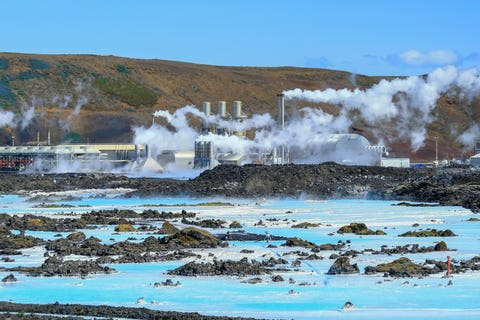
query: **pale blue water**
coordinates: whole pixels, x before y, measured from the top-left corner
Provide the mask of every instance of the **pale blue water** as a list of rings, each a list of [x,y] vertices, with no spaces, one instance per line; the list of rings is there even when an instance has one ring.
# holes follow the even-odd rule
[[[422,279],[400,279],[384,282],[381,276],[352,275],[348,276],[329,276],[325,273],[334,261],[326,259],[302,263],[302,271],[282,274],[285,279],[294,278],[298,284],[273,283],[265,276],[266,283],[254,285],[244,284],[237,277],[175,277],[182,283],[181,287],[154,288],[151,284],[168,279],[165,271],[180,266],[185,262],[111,265],[120,272],[110,275],[95,275],[91,279],[67,278],[31,278],[17,273],[18,283],[0,285],[0,299],[21,302],[50,303],[54,302],[140,306],[135,303],[140,296],[145,298],[147,308],[183,311],[195,311],[207,314],[248,316],[291,319],[424,319],[428,318],[447,319],[480,319],[480,272],[457,275],[453,278],[454,286],[446,286],[448,280],[435,275]],[[63,212],[80,212],[104,208],[129,208],[142,211],[141,204],[192,204],[216,200],[238,203],[234,207],[189,207],[188,211],[199,212],[200,218],[220,218],[230,222],[236,219],[245,225],[244,231],[299,237],[319,244],[350,240],[352,249],[372,248],[378,250],[383,243],[390,246],[414,243],[430,246],[443,239],[450,247],[458,250],[451,252],[406,255],[413,260],[421,262],[428,258],[445,260],[447,253],[455,259],[466,259],[480,254],[479,222],[465,222],[475,214],[460,207],[397,207],[386,201],[346,200],[315,201],[303,200],[268,200],[260,202],[241,200],[176,198],[128,199],[85,199],[81,201],[61,202],[76,205],[91,205],[93,208],[53,209],[36,209],[31,207],[37,203],[26,202],[26,197],[4,196],[0,198],[1,212],[28,212],[57,215]],[[254,242],[232,242],[227,250],[213,250],[230,258],[241,258],[240,250],[246,248],[261,252],[272,252],[278,255],[294,249],[287,248],[267,249],[264,241]],[[411,223],[419,223],[421,228],[451,229],[460,236],[452,238],[402,238],[397,235],[413,228]],[[366,223],[369,228],[385,230],[387,236],[328,235],[343,225],[354,221]],[[257,221],[269,218],[290,219],[322,223],[322,227],[309,229],[293,229],[285,223],[266,227],[252,226]],[[83,230],[89,236],[95,236],[108,243],[134,237],[141,240],[149,233],[133,233],[114,235],[112,226],[103,229]],[[42,251],[26,250],[29,256],[17,257],[14,263],[0,263],[0,266],[20,265],[39,265],[43,260]],[[354,259],[362,271],[365,266],[394,260],[399,256],[361,255]],[[353,302],[358,308],[352,312],[339,312],[345,300]],[[55,239],[53,232],[28,232],[28,234],[47,239]],[[162,210],[179,211],[184,207],[158,207]],[[315,286],[298,286],[302,281],[315,282]],[[299,295],[288,295],[290,289],[297,291]],[[327,258],[331,252],[321,252]],[[292,256],[285,256],[289,261],[293,261]],[[211,232],[226,232],[222,229]],[[279,245],[284,241],[272,242]],[[2,278],[6,273],[0,272]]]

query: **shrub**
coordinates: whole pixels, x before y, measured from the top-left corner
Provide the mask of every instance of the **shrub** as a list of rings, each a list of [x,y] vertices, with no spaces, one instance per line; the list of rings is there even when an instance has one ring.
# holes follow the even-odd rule
[[[5,70],[9,68],[9,64],[8,59],[4,58],[0,58],[0,69]]]
[[[51,68],[48,62],[38,59],[29,59],[29,62],[31,69],[38,69],[47,70]]]
[[[129,68],[123,65],[119,64],[120,65],[116,65],[116,68],[117,72],[122,73],[130,74],[131,72]]]
[[[16,104],[17,100],[15,95],[12,91],[8,83],[1,83],[0,81],[0,102],[2,102],[2,100],[5,104],[12,105]]]
[[[38,78],[42,77],[43,75],[38,73],[31,70],[26,71],[20,72],[17,78],[19,80],[27,80],[31,79]]]
[[[15,80],[15,77],[11,75],[7,74],[3,74],[0,81],[5,83]]]
[[[103,78],[104,77],[95,79],[96,86],[102,91],[106,93],[116,97],[123,102],[133,106],[138,106],[142,105],[151,107],[156,103],[157,97],[156,93],[151,89],[145,86],[130,79],[119,79]]]

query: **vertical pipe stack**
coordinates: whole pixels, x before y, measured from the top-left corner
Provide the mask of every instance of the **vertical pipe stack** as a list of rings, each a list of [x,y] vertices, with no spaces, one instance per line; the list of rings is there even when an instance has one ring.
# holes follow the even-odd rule
[[[242,102],[240,101],[233,101],[233,118],[236,120],[240,120],[242,117]]]
[[[211,115],[211,106],[210,102],[203,102],[202,108],[203,110],[203,112],[207,118]],[[209,129],[209,123],[207,119],[203,120],[202,127],[204,131],[208,131]]]
[[[278,93],[280,94],[277,94],[278,103],[278,107],[277,122],[281,130],[285,129],[284,128],[285,114],[284,98],[284,94],[282,93]]]
[[[281,130],[283,130],[285,125],[285,113],[284,98],[284,94],[282,93],[278,93],[280,94],[277,94],[278,103],[278,107],[277,122],[280,129]],[[280,160],[280,164],[284,164],[286,156],[285,154],[285,150],[284,146],[281,146],[279,152]]]
[[[218,109],[218,116],[224,119],[227,117],[226,106],[226,102],[224,101],[218,101],[218,105],[217,103]]]

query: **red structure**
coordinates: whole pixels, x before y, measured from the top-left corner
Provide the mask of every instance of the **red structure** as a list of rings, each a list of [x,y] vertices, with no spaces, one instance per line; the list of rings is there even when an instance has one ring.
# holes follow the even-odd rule
[[[447,276],[450,276],[451,272],[451,265],[450,256],[447,256]]]

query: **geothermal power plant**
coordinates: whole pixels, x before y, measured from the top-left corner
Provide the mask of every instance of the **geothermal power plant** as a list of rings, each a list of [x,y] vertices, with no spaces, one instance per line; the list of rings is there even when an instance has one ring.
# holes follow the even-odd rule
[[[12,145],[0,147],[0,171],[28,171],[41,172],[60,171],[64,172],[75,171],[143,172],[160,173],[167,171],[211,169],[220,164],[237,165],[251,164],[278,165],[293,163],[318,163],[326,161],[333,161],[343,164],[364,164],[397,167],[410,167],[410,160],[406,158],[389,158],[385,146],[373,145],[362,135],[349,133],[333,134],[319,137],[313,136],[309,145],[287,147],[282,145],[269,148],[254,148],[244,152],[225,150],[216,143],[226,137],[235,138],[239,141],[248,141],[256,133],[255,129],[248,130],[229,128],[219,125],[219,121],[240,124],[250,117],[242,112],[242,101],[235,100],[232,105],[230,114],[227,101],[217,101],[215,114],[211,102],[205,101],[202,105],[202,124],[197,136],[191,143],[191,149],[179,150],[172,148],[168,150],[157,150],[152,154],[150,145],[129,143],[111,144],[70,144],[50,145],[50,133],[47,134],[47,139],[42,141],[38,132],[36,140],[24,145],[15,146],[12,138]],[[280,133],[285,129],[285,96],[280,92],[277,96],[277,113],[274,118],[276,130]],[[231,125],[232,128],[241,128],[242,126]],[[472,162],[476,164],[477,158],[473,157]],[[358,159],[368,159],[360,163]]]

